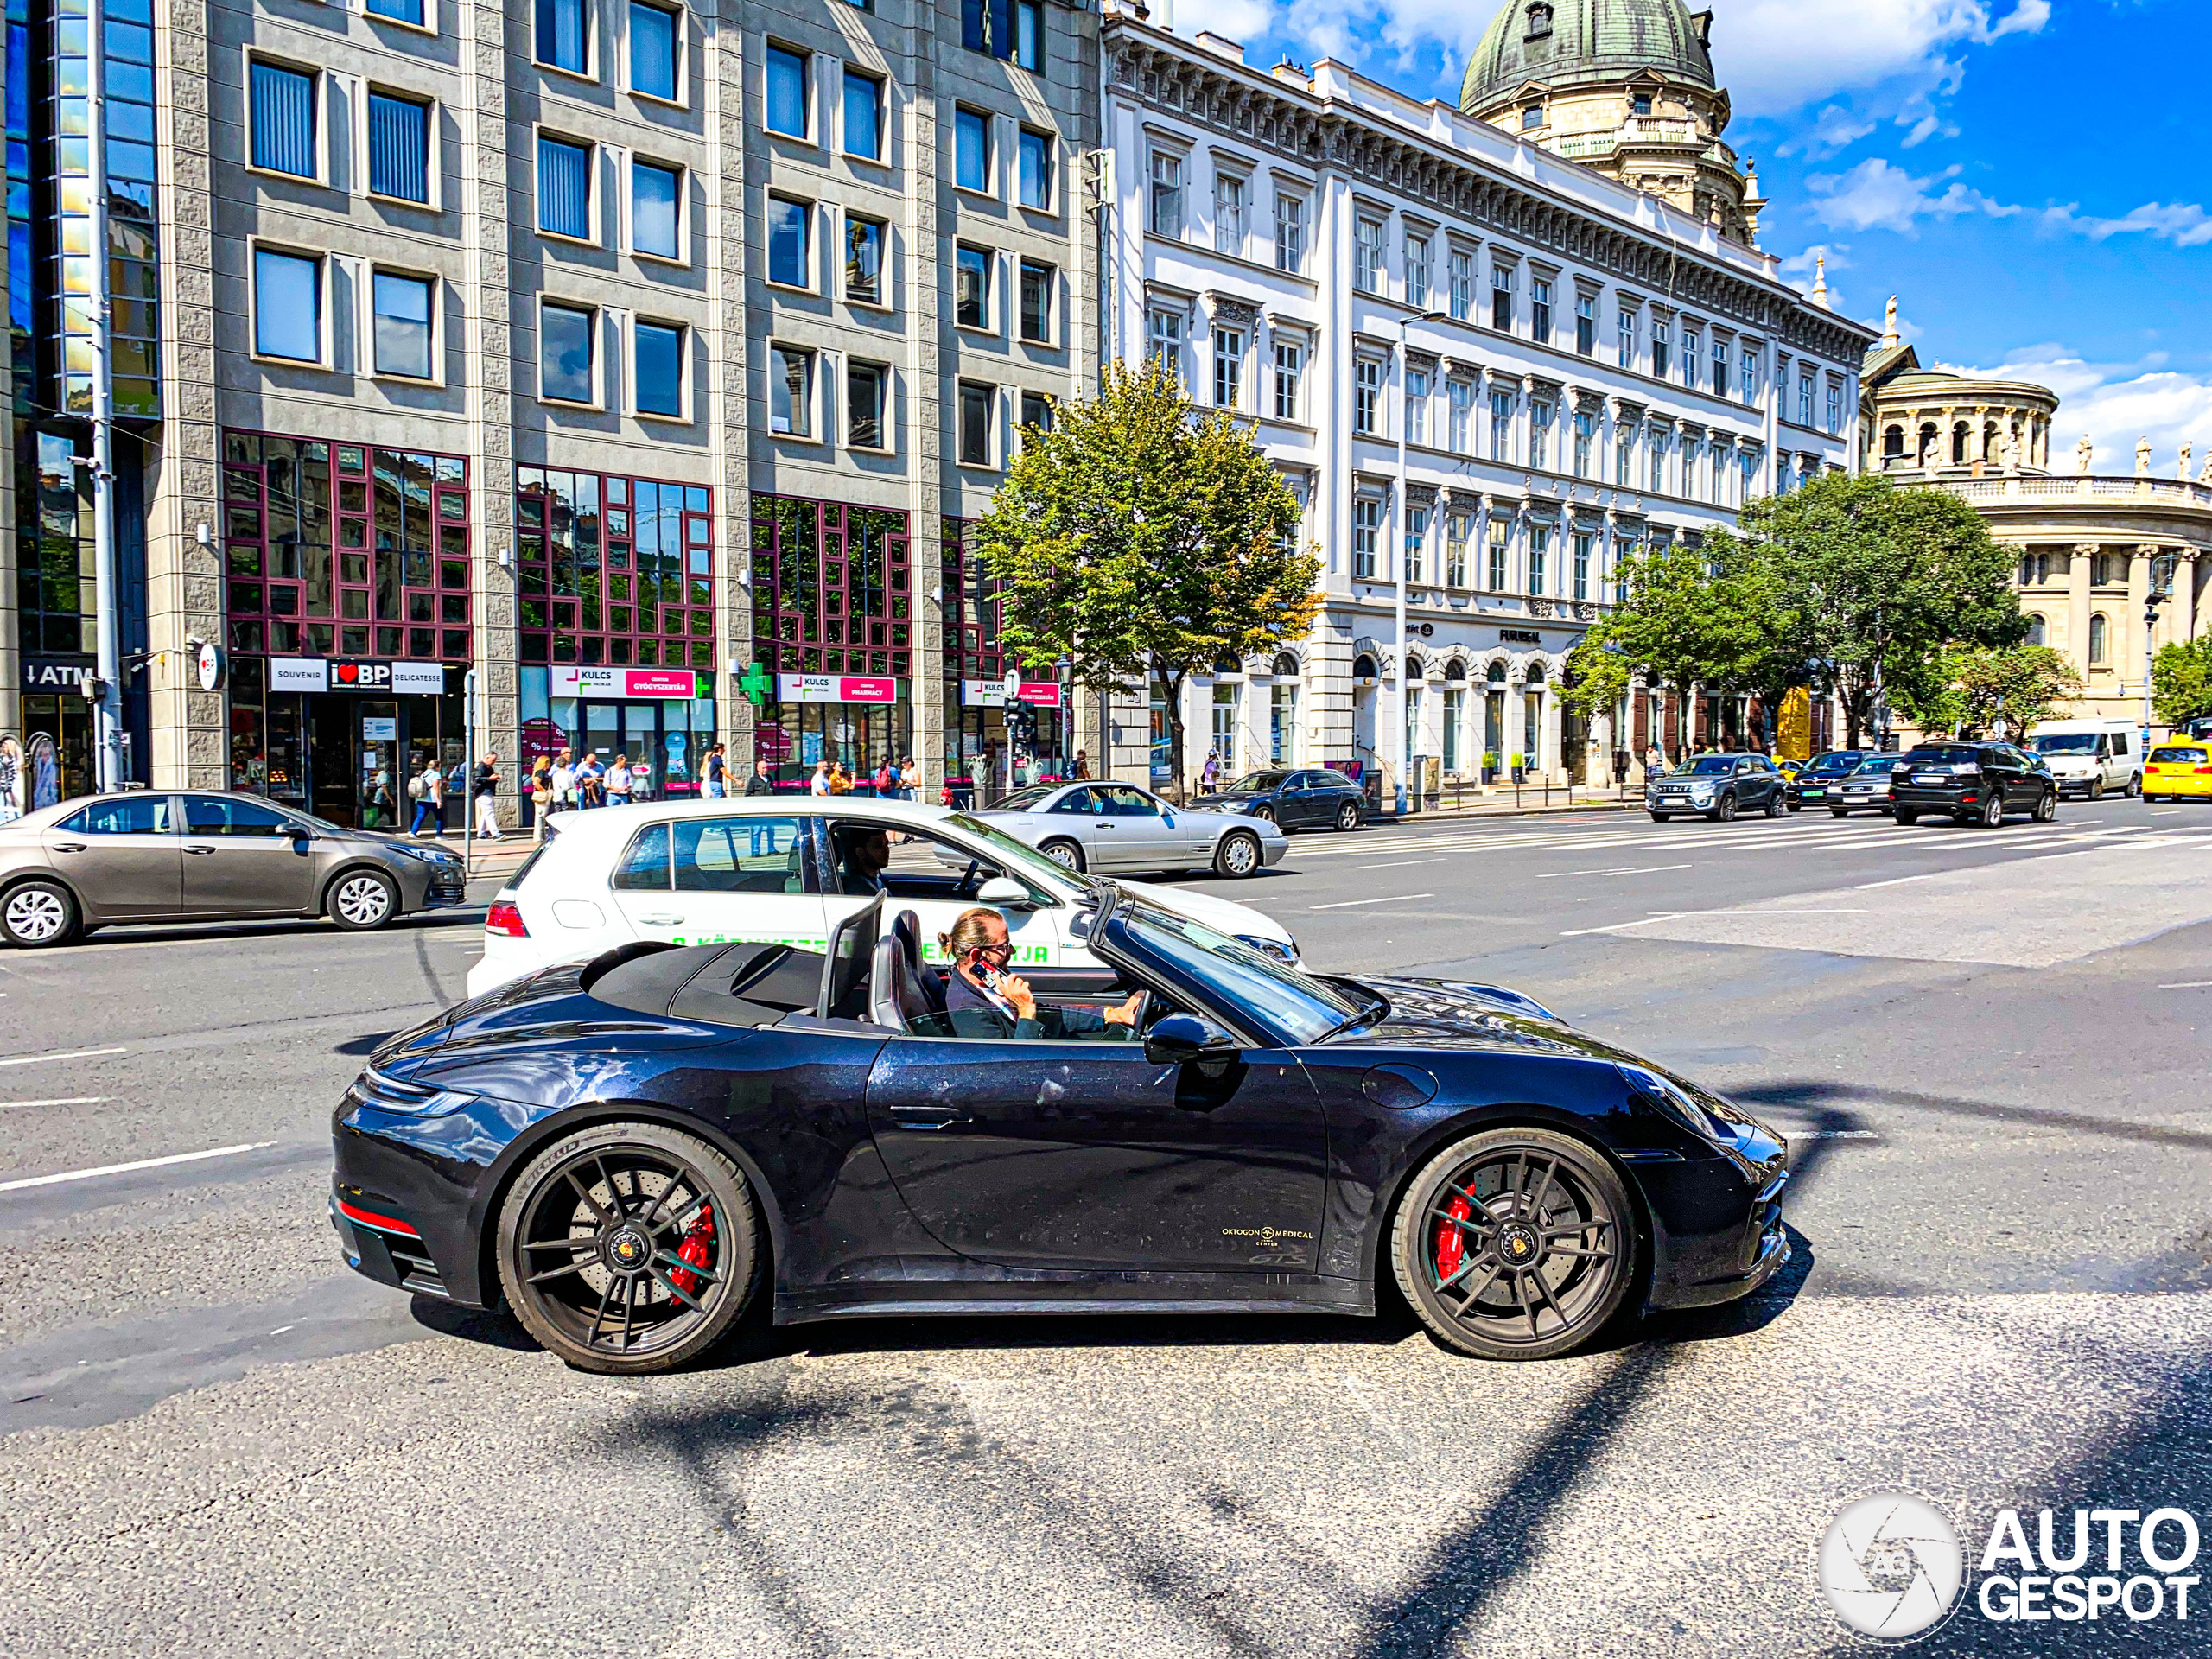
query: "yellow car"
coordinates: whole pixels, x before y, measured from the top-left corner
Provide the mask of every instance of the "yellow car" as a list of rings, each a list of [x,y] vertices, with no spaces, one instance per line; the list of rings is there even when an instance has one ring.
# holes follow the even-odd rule
[[[2142,789],[2145,800],[2212,796],[2212,745],[2200,740],[2166,744],[2150,752],[2145,766]]]

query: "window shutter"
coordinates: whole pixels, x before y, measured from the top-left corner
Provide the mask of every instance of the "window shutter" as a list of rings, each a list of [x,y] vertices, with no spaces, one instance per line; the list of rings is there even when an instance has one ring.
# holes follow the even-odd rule
[[[310,75],[257,61],[252,66],[253,161],[255,166],[306,178],[316,177],[314,78]]]
[[[372,92],[369,101],[370,188],[377,194],[417,202],[428,202],[428,109],[423,105]]]

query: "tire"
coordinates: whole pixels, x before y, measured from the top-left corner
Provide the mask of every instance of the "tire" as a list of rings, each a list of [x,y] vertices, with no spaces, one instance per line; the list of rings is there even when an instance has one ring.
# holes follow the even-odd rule
[[[1916,824],[1919,817],[1918,809],[1902,807],[1896,809],[1895,822],[1903,826],[1910,826]]]
[[[1246,879],[1255,875],[1263,868],[1262,850],[1258,839],[1249,831],[1233,830],[1224,836],[1217,845],[1211,868],[1221,876],[1237,879]]]
[[[1847,818],[1849,815],[1849,809],[1839,807],[1830,809],[1832,816],[1839,820]]]
[[[34,878],[10,889],[0,904],[0,929],[10,944],[21,949],[68,944],[81,936],[81,912],[72,890],[58,881]]]
[[[1359,829],[1361,817],[1360,810],[1356,803],[1346,801],[1338,808],[1335,821],[1336,828],[1342,833]]]
[[[345,931],[372,931],[387,925],[399,911],[399,894],[396,881],[380,871],[356,869],[342,873],[326,893],[326,912],[332,922]]]
[[[1671,815],[1662,812],[1652,811],[1649,816],[1654,823],[1663,823],[1669,822]]]
[[[1079,845],[1072,841],[1062,839],[1043,842],[1039,850],[1071,871],[1080,873],[1086,868],[1084,854]]]
[[[1707,815],[1711,821],[1718,823],[1731,823],[1737,817],[1738,805],[1736,797],[1732,793],[1724,793],[1716,802],[1714,806]]]
[[[2126,798],[2136,798],[2141,792],[2142,778],[2139,772],[2132,776],[2126,791]]]
[[[1787,804],[1787,810],[1792,814],[1796,814],[1802,810],[1802,803],[1792,801]]]
[[[2055,819],[2057,803],[2057,795],[2055,788],[2043,791],[2033,811],[2033,821],[2037,823],[2050,823]]]
[[[1253,807],[1247,815],[1259,821],[1273,823],[1277,821],[1274,808],[1262,804]]]
[[[554,1142],[530,1162],[508,1192],[498,1220],[497,1269],[509,1304],[530,1333],[573,1369],[607,1375],[635,1375],[670,1370],[699,1357],[728,1333],[755,1295],[763,1253],[757,1211],[743,1174],[727,1157],[702,1140],[664,1125],[638,1121],[598,1124]],[[620,1330],[609,1329],[618,1305],[625,1317]],[[680,1200],[672,1211],[664,1203],[672,1193]]]
[[[1769,799],[1764,808],[1764,815],[1770,819],[1780,818],[1784,809],[1782,800],[1777,796]]]
[[[1465,1354],[1497,1360],[1540,1360],[1562,1356],[1588,1341],[1619,1311],[1636,1278],[1641,1242],[1628,1192],[1607,1160],[1580,1141],[1546,1129],[1508,1128],[1469,1136],[1438,1154],[1408,1185],[1392,1227],[1392,1268],[1406,1301],[1440,1342]],[[1508,1258],[1516,1248],[1529,1250],[1526,1267]],[[1487,1229],[1471,1222],[1478,1206],[1490,1220]],[[1471,1295],[1454,1296],[1473,1281]]]
[[[2101,801],[2105,792],[2105,787],[2101,777],[2092,779],[2086,794],[2086,798],[2091,802]]]
[[[1993,829],[1999,827],[2003,821],[2005,807],[2001,791],[1991,790],[1986,793],[1979,812],[1974,820],[1980,828]]]

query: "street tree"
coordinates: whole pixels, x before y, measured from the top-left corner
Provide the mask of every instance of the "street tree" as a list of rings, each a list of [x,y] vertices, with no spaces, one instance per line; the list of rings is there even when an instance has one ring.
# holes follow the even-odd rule
[[[1934,672],[1903,682],[1899,692],[1901,702],[1922,730],[1967,735],[1993,734],[2023,740],[2034,726],[2051,717],[2063,703],[2083,693],[2083,679],[2062,653],[2044,645],[2023,645],[2004,648],[1958,647],[1942,654]]]
[[[2157,652],[2152,665],[2153,715],[2161,723],[2177,732],[2191,721],[2212,716],[2212,634],[2204,634],[2185,643],[2168,643]]]
[[[1052,429],[1023,429],[1021,450],[976,531],[974,544],[998,586],[1003,642],[1024,664],[1069,663],[1073,678],[1102,696],[1125,683],[1151,681],[1165,696],[1178,789],[1186,774],[1181,695],[1189,675],[1271,649],[1308,632],[1318,608],[1316,553],[1298,548],[1299,502],[1250,436],[1227,412],[1195,410],[1173,377],[1154,362],[1135,371],[1114,364],[1096,398],[1059,404]]]

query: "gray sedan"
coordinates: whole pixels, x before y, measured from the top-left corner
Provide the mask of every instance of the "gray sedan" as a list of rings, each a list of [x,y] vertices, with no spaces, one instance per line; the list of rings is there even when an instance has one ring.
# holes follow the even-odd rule
[[[1275,823],[1233,813],[1179,808],[1137,786],[1118,781],[1037,785],[1017,791],[976,815],[1075,870],[1113,874],[1166,872],[1208,867],[1223,876],[1248,877],[1281,860],[1287,842]]]
[[[358,931],[380,927],[399,913],[464,902],[465,880],[461,860],[442,848],[413,844],[404,837],[351,830],[244,792],[140,791],[70,800],[0,826],[0,934],[17,947],[68,944],[97,927],[122,923],[177,922],[327,914],[339,927]]]

